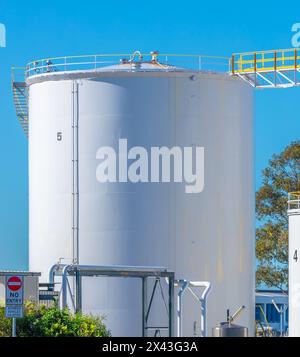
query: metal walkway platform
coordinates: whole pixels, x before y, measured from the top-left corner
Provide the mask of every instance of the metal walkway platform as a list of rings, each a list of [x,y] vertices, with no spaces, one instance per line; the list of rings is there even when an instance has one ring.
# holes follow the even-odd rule
[[[242,53],[233,54],[231,62],[231,75],[237,76],[244,80],[252,86],[256,88],[284,88],[298,86],[300,85],[300,50],[294,49],[285,49],[283,50],[278,50]]]

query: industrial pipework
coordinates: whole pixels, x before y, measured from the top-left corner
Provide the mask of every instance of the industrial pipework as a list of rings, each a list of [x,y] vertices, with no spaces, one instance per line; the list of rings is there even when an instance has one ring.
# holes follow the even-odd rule
[[[182,279],[180,280],[175,280],[175,286],[180,288],[177,297],[177,337],[183,337],[183,298],[184,294],[188,291],[200,304],[201,311],[200,328],[200,337],[207,337],[207,311],[206,313],[207,298],[211,290],[211,283],[206,281],[190,281]],[[200,297],[192,288],[204,288]]]

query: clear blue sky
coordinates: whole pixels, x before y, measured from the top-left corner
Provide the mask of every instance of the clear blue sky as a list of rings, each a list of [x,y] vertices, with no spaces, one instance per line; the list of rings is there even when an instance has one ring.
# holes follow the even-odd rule
[[[28,211],[27,206],[28,193],[27,166],[27,141],[15,116],[12,98],[10,78],[10,69],[12,65],[24,65],[32,59],[76,54],[131,52],[137,48],[145,52],[158,49],[162,53],[197,53],[230,56],[232,52],[286,48],[291,48],[292,25],[300,21],[300,1],[289,1],[286,10],[283,3],[272,1],[260,1],[244,2],[231,0],[221,3],[217,1],[204,2],[198,1],[122,1],[75,1],[40,0],[22,1],[0,0],[0,23],[5,24],[7,31],[7,48],[0,48],[0,156],[1,164],[0,189],[0,268],[9,268],[22,269],[27,268]],[[290,141],[300,138],[300,87],[289,89],[256,91],[256,182],[260,184],[260,172],[274,152],[280,152]]]

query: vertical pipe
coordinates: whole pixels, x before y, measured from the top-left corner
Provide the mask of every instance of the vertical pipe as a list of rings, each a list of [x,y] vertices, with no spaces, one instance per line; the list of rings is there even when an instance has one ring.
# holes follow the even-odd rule
[[[77,81],[73,81],[72,88],[72,245],[73,263],[79,264],[79,165],[78,163],[79,149],[78,118],[79,115],[78,110],[78,85]]]
[[[147,279],[148,278],[144,277],[142,279],[142,337],[147,337],[147,297]]]
[[[182,337],[183,335],[183,322],[182,324],[183,318],[183,296],[186,290],[189,285],[189,282],[185,280],[178,280],[178,282],[180,289],[177,296],[177,337]]]
[[[201,305],[201,337],[206,337],[207,335],[207,298],[210,292],[212,287],[210,282],[200,282],[199,286],[200,285],[204,286],[205,288],[202,294],[200,299]]]
[[[285,337],[286,335],[286,329],[287,323],[286,318],[288,305],[284,304],[283,307],[284,307],[283,312],[283,333]]]
[[[82,278],[80,272],[81,271],[76,270],[76,312],[81,312],[82,310]]]
[[[57,270],[58,270],[60,266],[59,264],[54,264],[49,270],[49,282],[50,284],[54,284],[55,276],[56,269]]]
[[[62,297],[61,308],[63,309],[67,307],[67,291],[68,287],[67,280],[67,272],[68,266],[65,266],[62,271]]]
[[[62,298],[61,309],[62,309],[66,308],[67,304],[67,283],[65,279],[67,278],[63,277],[62,284]]]
[[[206,337],[206,299],[203,299],[201,302],[201,313],[200,330],[200,336],[202,337]]]
[[[181,290],[180,290],[177,297],[177,337],[181,337],[182,335],[182,297]]]
[[[173,337],[174,335],[174,274],[170,274],[169,281],[169,322],[169,337]]]
[[[280,336],[283,337],[283,308],[281,305],[280,312]]]

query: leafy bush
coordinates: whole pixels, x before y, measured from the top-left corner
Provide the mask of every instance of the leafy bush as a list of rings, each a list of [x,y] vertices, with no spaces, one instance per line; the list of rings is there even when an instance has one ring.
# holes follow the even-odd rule
[[[65,336],[82,337],[107,337],[111,335],[104,325],[102,318],[89,315],[84,315],[80,313],[73,314],[67,309],[61,310],[56,307],[52,307],[48,308],[42,305],[38,305],[31,303],[26,303],[24,317],[21,319],[17,319],[17,335],[21,337],[61,337]],[[0,336],[11,336],[11,319],[5,319],[4,307],[0,307]]]
[[[0,307],[0,337],[4,337],[11,336],[11,329],[12,331],[11,324],[11,319],[9,319],[5,318],[5,310],[3,304],[1,304]]]

